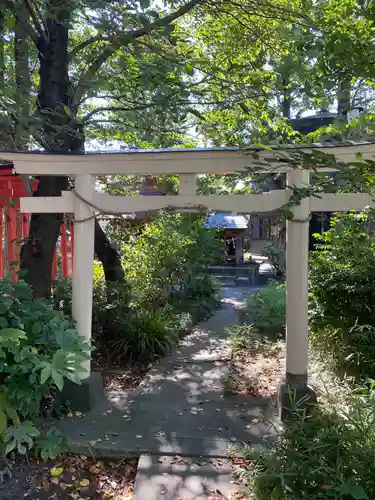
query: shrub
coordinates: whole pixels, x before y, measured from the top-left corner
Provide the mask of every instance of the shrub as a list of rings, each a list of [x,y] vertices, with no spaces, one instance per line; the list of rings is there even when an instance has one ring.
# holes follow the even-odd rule
[[[141,310],[128,316],[122,330],[117,332],[116,340],[113,343],[114,354],[119,357],[131,360],[136,359],[136,360],[147,361],[159,355],[165,354],[176,340],[176,334],[171,321],[168,317],[160,312]]]
[[[82,362],[89,356],[89,347],[79,336],[70,321],[61,313],[54,310],[51,304],[43,300],[33,300],[31,291],[27,284],[21,281],[14,282],[0,280],[0,434],[2,441],[6,443],[6,453],[15,448],[21,453],[25,453],[39,433],[32,423],[41,412],[41,404],[44,398],[53,396],[56,390],[62,391],[65,378],[79,383],[79,373]],[[8,420],[12,420],[12,425],[8,425]]]
[[[213,280],[211,276],[206,274],[200,278],[195,278],[191,279],[189,283],[187,283],[183,291],[184,295],[187,299],[198,299],[214,297],[218,294],[219,287],[218,283]]]
[[[374,399],[373,395],[358,395],[351,398],[344,409],[338,409],[333,413],[318,408],[307,417],[303,412],[291,423],[285,426],[283,433],[275,442],[267,447],[255,449],[247,448],[240,455],[249,461],[243,464],[238,474],[247,484],[249,491],[248,499],[265,500],[298,500],[302,499],[315,500],[320,498],[369,500],[374,498],[375,486],[375,463],[374,459],[375,439],[375,426]]]
[[[127,320],[126,314],[129,308],[129,288],[125,282],[118,283],[106,284],[104,277],[103,269],[101,264],[94,262],[93,314],[93,335],[96,337],[104,335],[106,340],[115,338],[118,332],[122,330],[124,324]],[[55,281],[53,285],[53,299],[55,309],[62,311],[65,314],[71,316],[72,300],[72,283],[71,278],[63,278]]]
[[[258,290],[257,292],[249,294],[247,299],[245,308],[241,314],[244,321],[250,323],[260,331],[266,331],[270,333],[284,333],[285,329],[285,289],[284,285],[267,285],[267,286]]]
[[[375,234],[369,231],[369,224],[375,223],[375,214],[371,211],[365,211],[359,213],[340,214],[331,220],[332,228],[321,235],[315,235],[320,240],[319,251],[312,252],[311,261],[310,286],[311,298],[310,302],[311,320],[316,327],[329,325],[333,327],[350,328],[356,323],[360,325],[374,324],[375,314]]]
[[[132,293],[132,306],[151,308],[155,310],[165,305],[173,293],[184,288],[196,274],[200,273],[213,258],[219,244],[215,237],[215,233],[205,228],[203,217],[190,217],[178,215],[164,214],[146,225],[136,241],[123,246],[124,264],[126,274]]]
[[[248,354],[255,353],[253,354],[265,353],[269,355],[280,351],[282,344],[278,342],[272,337],[270,337],[265,334],[261,334],[255,329],[253,325],[243,324],[235,324],[228,331],[230,340],[235,350],[246,350]]]
[[[374,222],[374,211],[364,211],[360,213],[341,214],[332,219],[332,228],[319,237],[321,242],[319,250],[313,253],[311,260],[310,285],[310,322],[312,326],[311,337],[313,344],[324,354],[332,354],[339,368],[360,375],[373,375],[375,368],[375,331],[373,327],[375,323],[375,235],[368,227]]]

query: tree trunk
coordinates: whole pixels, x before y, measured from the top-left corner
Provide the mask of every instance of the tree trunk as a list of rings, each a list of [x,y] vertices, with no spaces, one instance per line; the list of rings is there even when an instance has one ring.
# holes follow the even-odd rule
[[[103,265],[106,283],[110,282],[123,281],[125,277],[124,273],[118,253],[111,245],[108,239],[98,221],[95,219],[95,253]]]
[[[69,0],[50,0],[49,4],[50,12],[46,12],[45,23],[48,35],[41,35],[38,42],[38,55],[40,63],[40,85],[38,97],[38,108],[40,117],[43,123],[42,135],[44,146],[47,152],[59,152],[80,151],[84,145],[84,137],[79,125],[75,119],[75,113],[67,112],[70,108],[68,65],[68,30],[70,11]],[[33,214],[31,218],[29,237],[21,250],[21,268],[26,271],[25,279],[32,286],[35,297],[49,297],[51,292],[53,254],[59,234],[61,214]],[[123,279],[124,273],[120,272],[121,264],[117,252],[112,249],[105,235],[99,225],[96,229],[96,250],[105,268],[106,279]],[[41,176],[35,196],[60,196],[62,191],[68,189],[68,178],[55,176]]]
[[[5,31],[4,18],[4,14],[5,13],[0,10],[0,89],[3,90],[4,88],[4,84],[5,64],[5,46],[4,41]]]
[[[338,83],[337,103],[338,101],[338,115],[342,118],[346,118],[347,113],[351,106],[351,79],[348,77],[342,76]]]
[[[26,271],[25,280],[32,286],[34,297],[43,298],[49,298],[51,293],[53,256],[60,230],[61,214],[32,214],[30,224],[30,229],[28,238],[21,250],[21,268]],[[44,176],[40,177],[37,193],[34,196],[58,196],[62,191],[68,187],[68,177]]]
[[[30,114],[30,106],[31,84],[29,68],[29,46],[28,39],[21,24],[22,22],[26,23],[28,20],[28,11],[24,8],[20,10],[20,16],[15,26],[14,47],[15,72],[16,88],[15,102],[16,104],[16,114],[14,128],[14,143],[13,147],[17,149],[26,149],[29,138],[29,126],[28,121]]]
[[[291,91],[289,85],[290,83],[288,78],[287,77],[283,77],[282,81],[283,85],[283,91],[282,110],[282,114],[284,118],[290,119],[291,115]]]

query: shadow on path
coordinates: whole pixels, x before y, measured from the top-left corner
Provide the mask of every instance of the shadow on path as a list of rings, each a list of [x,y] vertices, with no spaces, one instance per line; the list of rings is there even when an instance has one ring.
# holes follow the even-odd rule
[[[174,455],[194,457],[227,457],[228,446],[242,443],[259,444],[277,434],[278,423],[275,407],[269,404],[269,400],[260,400],[242,397],[225,397],[222,379],[228,372],[228,363],[231,353],[225,329],[238,321],[237,310],[245,293],[249,293],[250,289],[241,290],[232,288],[225,291],[222,308],[208,320],[197,325],[191,334],[184,339],[171,355],[163,359],[151,369],[146,378],[136,390],[122,393],[108,393],[106,399],[83,418],[67,418],[61,421],[59,428],[71,441],[71,451],[88,455],[92,454],[104,457],[118,457],[148,455]]]

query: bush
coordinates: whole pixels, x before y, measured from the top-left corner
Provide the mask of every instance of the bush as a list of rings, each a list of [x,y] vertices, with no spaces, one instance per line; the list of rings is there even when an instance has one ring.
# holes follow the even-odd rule
[[[116,339],[113,343],[114,354],[119,357],[131,360],[144,361],[150,360],[157,356],[165,354],[175,341],[177,336],[174,329],[171,321],[164,313],[153,311],[141,310],[128,316],[126,323],[123,324],[123,329],[117,332]]]
[[[245,322],[250,323],[260,331],[264,331],[270,333],[285,333],[285,289],[284,285],[268,285],[254,293],[249,294],[247,299],[245,309],[240,313]]]
[[[315,500],[320,498],[369,500],[374,498],[375,486],[375,430],[374,395],[354,395],[348,402],[345,409],[331,413],[317,408],[309,417],[302,413],[294,421],[284,428],[283,434],[271,446],[258,449],[246,448],[241,454],[248,462],[241,467],[239,474],[249,488],[249,499],[264,500]]]
[[[51,304],[43,300],[33,300],[31,291],[27,284],[21,281],[14,282],[0,280],[0,432],[1,440],[6,443],[6,453],[15,448],[21,453],[25,453],[39,433],[32,423],[41,412],[41,404],[44,398],[53,396],[56,390],[62,391],[65,378],[79,383],[79,372],[83,361],[89,357],[89,347],[78,335],[71,322],[61,313],[54,310]],[[7,425],[10,419],[13,425]]]
[[[127,320],[127,313],[129,309],[129,288],[125,282],[118,283],[106,284],[102,267],[97,261],[94,265],[93,302],[93,335],[97,338],[103,335],[107,340],[116,338],[117,333],[122,331]],[[71,316],[72,312],[72,283],[71,278],[63,278],[53,282],[53,297],[55,309],[62,311],[65,314]]]
[[[332,228],[316,238],[320,239],[319,251],[312,252],[311,261],[310,286],[311,297],[310,306],[312,311],[311,320],[316,327],[326,326],[351,328],[355,323],[375,325],[375,234],[369,231],[369,224],[375,222],[375,217],[372,211],[365,211],[360,213],[353,213],[337,215],[331,222]]]
[[[359,213],[353,213],[337,215],[331,222],[332,228],[319,237],[321,242],[319,250],[313,253],[311,261],[310,284],[310,322],[312,327],[311,338],[314,345],[324,354],[333,354],[338,367],[360,375],[373,375],[375,367],[375,331],[373,327],[375,322],[375,234],[368,229],[375,219],[373,210]]]
[[[210,298],[215,297],[218,293],[219,288],[219,284],[213,280],[211,276],[206,274],[200,278],[195,278],[191,279],[189,283],[187,283],[183,291],[184,297],[188,299],[197,299]]]
[[[219,243],[215,237],[215,233],[204,228],[204,217],[191,217],[176,215],[165,214],[145,225],[141,234],[136,241],[123,246],[124,264],[126,274],[132,293],[132,305],[137,308],[144,307],[155,310],[165,305],[174,292],[183,290],[186,285],[191,282],[192,278],[203,271],[207,264],[212,261],[218,248]]]

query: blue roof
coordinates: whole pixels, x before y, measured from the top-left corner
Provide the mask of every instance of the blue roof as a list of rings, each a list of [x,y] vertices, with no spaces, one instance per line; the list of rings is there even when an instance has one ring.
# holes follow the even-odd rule
[[[250,217],[249,215],[239,215],[231,213],[218,213],[208,216],[205,225],[207,228],[216,229],[247,229]]]

